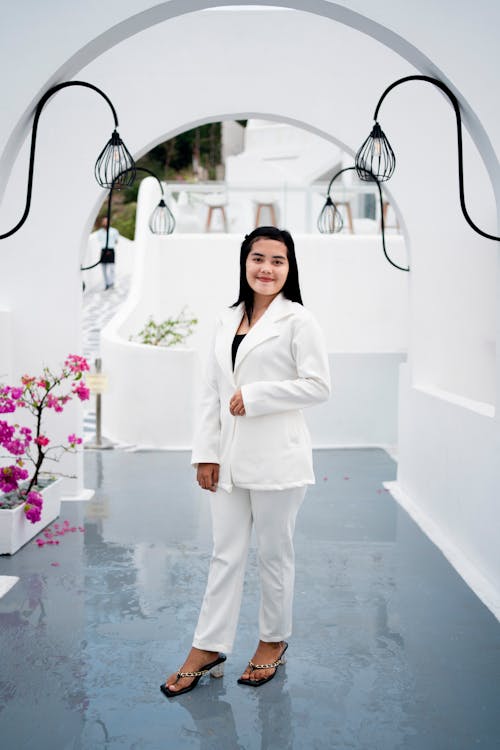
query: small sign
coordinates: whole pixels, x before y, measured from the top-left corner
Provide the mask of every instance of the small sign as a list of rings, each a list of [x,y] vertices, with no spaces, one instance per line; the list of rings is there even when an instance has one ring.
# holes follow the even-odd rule
[[[103,393],[107,390],[108,382],[108,378],[105,374],[97,373],[95,374],[87,374],[85,378],[86,385],[90,388],[91,393],[95,394],[99,394]]]

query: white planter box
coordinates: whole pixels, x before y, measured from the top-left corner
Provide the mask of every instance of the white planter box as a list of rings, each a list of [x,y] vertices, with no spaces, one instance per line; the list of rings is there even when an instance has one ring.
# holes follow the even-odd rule
[[[41,519],[37,523],[32,523],[25,516],[22,504],[12,509],[6,509],[0,508],[0,554],[13,554],[20,548],[34,537],[60,515],[62,479],[58,479],[40,492],[43,497],[43,503]]]

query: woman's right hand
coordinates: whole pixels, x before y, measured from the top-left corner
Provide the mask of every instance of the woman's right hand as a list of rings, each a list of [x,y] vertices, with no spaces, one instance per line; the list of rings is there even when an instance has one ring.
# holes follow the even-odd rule
[[[219,478],[219,464],[215,463],[198,463],[197,472],[197,480],[201,488],[214,492],[216,491]]]

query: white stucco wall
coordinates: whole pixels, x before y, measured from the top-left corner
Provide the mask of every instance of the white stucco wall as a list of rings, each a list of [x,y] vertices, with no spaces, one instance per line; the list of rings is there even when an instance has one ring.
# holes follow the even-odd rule
[[[298,0],[286,4],[312,13],[277,11],[214,11],[186,15],[146,31],[142,30],[178,13],[209,6],[203,1],[153,3],[141,0],[62,6],[54,0],[39,5],[33,1],[10,6],[1,28],[2,96],[3,111],[0,126],[0,190],[7,189],[1,207],[2,229],[14,224],[22,211],[26,177],[26,135],[31,110],[49,82],[78,75],[104,87],[118,109],[123,137],[137,156],[154,143],[200,122],[223,118],[269,117],[310,127],[351,151],[356,149],[370,128],[373,109],[383,88],[397,77],[418,71],[448,80],[459,95],[470,134],[465,137],[466,194],[471,215],[480,226],[493,234],[499,225],[493,189],[500,193],[497,78],[499,7],[484,0],[475,4],[426,1],[415,7],[396,2]],[[415,480],[420,475],[443,476],[443,452],[450,449],[452,470],[443,482],[447,497],[458,498],[464,475],[477,477],[474,496],[467,499],[485,530],[499,524],[499,512],[491,497],[500,487],[497,468],[481,463],[467,436],[468,412],[490,406],[490,422],[473,434],[487,451],[500,432],[496,407],[500,376],[498,362],[500,321],[497,267],[498,245],[476,236],[465,223],[458,209],[453,116],[447,101],[428,85],[414,83],[394,91],[384,104],[379,118],[398,154],[398,169],[389,186],[406,229],[411,262],[409,371],[400,394],[403,418],[400,427],[401,456],[398,481],[462,553],[462,559],[485,579],[489,606],[498,606],[500,568],[496,550],[488,541],[479,549],[477,536],[467,527],[467,514],[451,513],[449,503]],[[1,244],[0,306],[11,313],[13,375],[58,360],[79,346],[80,329],[78,256],[84,246],[102,194],[92,181],[92,164],[112,128],[111,116],[95,94],[75,90],[63,92],[49,104],[41,122],[32,214],[22,232]],[[454,449],[448,427],[436,432],[436,391],[453,408],[453,430],[464,432],[469,463]],[[429,415],[417,431],[414,392],[418,387]],[[255,39],[270,52],[265,56],[255,55]],[[425,448],[428,440],[436,447],[430,465]],[[69,412],[63,431],[75,430],[74,418]],[[130,36],[108,53],[104,51]]]

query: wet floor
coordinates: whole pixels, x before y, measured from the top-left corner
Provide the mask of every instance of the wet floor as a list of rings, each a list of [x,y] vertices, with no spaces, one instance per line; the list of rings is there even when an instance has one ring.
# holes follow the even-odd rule
[[[235,683],[256,645],[258,598],[255,551],[250,554],[237,641],[222,681],[205,677],[193,692],[168,701],[159,690],[160,682],[180,665],[189,646],[206,580],[210,549],[210,523],[205,494],[195,486],[188,453],[87,453],[85,486],[97,489],[93,501],[63,503],[59,522],[76,530],[59,537],[61,544],[39,548],[34,540],[13,556],[0,556],[0,574],[21,579],[0,600],[0,745],[3,750],[227,749],[452,750],[500,748],[500,624],[386,491],[381,482],[395,479],[396,465],[382,449],[347,449],[315,452],[316,485],[309,489],[297,522],[295,623],[286,664],[272,681],[257,690]]]

